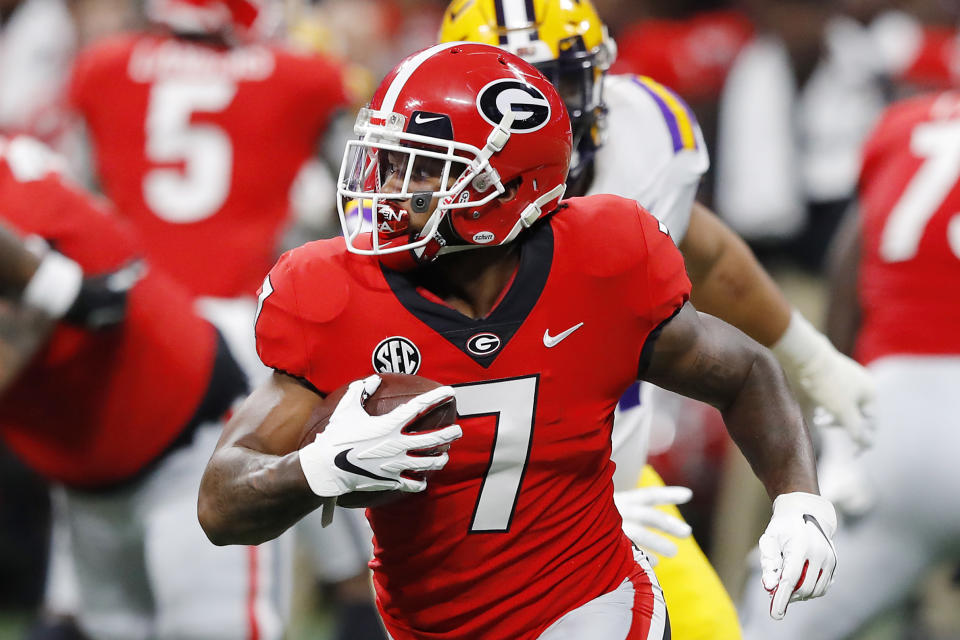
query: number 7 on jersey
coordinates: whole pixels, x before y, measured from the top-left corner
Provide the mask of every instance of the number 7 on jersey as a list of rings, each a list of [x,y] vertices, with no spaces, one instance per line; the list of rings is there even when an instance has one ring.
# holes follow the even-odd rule
[[[505,532],[509,530],[529,458],[533,434],[539,376],[533,375],[517,378],[488,381],[456,386],[456,398],[459,417],[464,418],[486,416],[496,416],[494,441],[487,470],[480,489],[470,529],[470,533],[493,532]]]

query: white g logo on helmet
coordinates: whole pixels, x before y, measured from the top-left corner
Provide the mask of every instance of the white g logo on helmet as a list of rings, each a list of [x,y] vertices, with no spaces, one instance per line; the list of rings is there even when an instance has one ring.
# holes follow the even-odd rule
[[[478,110],[484,119],[489,123],[496,126],[500,123],[505,113],[512,112],[516,118],[508,130],[515,133],[528,133],[539,130],[549,121],[551,114],[550,103],[540,90],[529,84],[513,79],[497,79],[484,86],[479,93],[476,101]]]

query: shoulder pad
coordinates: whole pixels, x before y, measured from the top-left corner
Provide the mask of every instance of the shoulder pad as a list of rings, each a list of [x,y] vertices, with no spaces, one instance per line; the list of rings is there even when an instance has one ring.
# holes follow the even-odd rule
[[[579,198],[573,198],[563,201],[563,208],[552,217],[558,251],[564,251],[563,262],[577,269],[601,277],[610,277],[624,273],[637,265],[641,258],[642,237],[638,214],[641,208],[635,200],[608,194],[600,194]]]
[[[276,278],[289,278],[291,286],[290,291],[296,298],[295,303],[298,314],[306,323],[330,323],[342,313],[349,299],[350,283],[351,278],[339,257],[340,253],[334,245],[338,244],[336,240],[322,240],[308,243],[285,253],[271,272],[271,278],[276,289]]]

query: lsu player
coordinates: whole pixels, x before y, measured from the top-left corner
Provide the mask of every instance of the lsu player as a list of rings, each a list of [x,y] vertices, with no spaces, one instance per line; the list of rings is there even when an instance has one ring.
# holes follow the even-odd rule
[[[247,391],[246,379],[216,329],[194,312],[190,296],[167,275],[143,261],[139,238],[105,203],[79,190],[58,173],[59,159],[37,141],[24,137],[0,138],[0,437],[11,451],[45,479],[63,486],[64,522],[72,542],[70,566],[77,583],[77,620],[86,636],[104,640],[282,638],[288,597],[280,542],[228,551],[211,547],[196,521],[196,498],[201,472],[215,445],[228,411]]]
[[[960,92],[943,92],[904,100],[889,107],[866,142],[858,190],[858,206],[845,221],[834,248],[829,330],[835,341],[865,363],[877,381],[876,417],[878,428],[875,445],[856,460],[867,491],[876,496],[873,507],[843,529],[836,542],[844,550],[843,576],[831,591],[830,602],[814,603],[793,613],[782,623],[771,626],[762,612],[763,603],[746,595],[742,608],[745,637],[754,640],[770,638],[839,640],[853,636],[878,615],[904,603],[932,565],[960,559],[956,542],[960,533],[960,511],[954,508],[960,477],[957,466],[958,434],[957,390],[960,386],[960,184]],[[883,558],[883,577],[878,579],[877,558]]]
[[[730,326],[691,307],[683,262],[665,227],[633,201],[608,194],[562,200],[572,145],[570,121],[557,90],[527,62],[494,46],[459,42],[432,46],[407,58],[388,74],[354,127],[359,139],[347,142],[338,187],[340,199],[373,199],[374,232],[349,231],[341,208],[346,237],[310,243],[285,254],[263,282],[257,329],[259,355],[277,372],[234,414],[201,485],[200,519],[209,536],[222,544],[272,539],[324,500],[357,490],[403,490],[414,494],[366,511],[375,533],[374,581],[387,630],[395,640],[456,638],[492,640],[670,638],[668,615],[647,558],[625,537],[613,499],[611,433],[616,400],[638,376],[716,404],[776,503],[763,543],[777,612],[790,600],[823,595],[833,574],[833,506],[817,494],[809,435],[779,367],[769,352]],[[455,393],[450,386],[437,388],[382,416],[368,416],[362,404],[385,372],[414,373],[455,386],[459,425],[405,436],[405,425]],[[323,395],[352,381],[322,434],[298,451],[306,420]],[[448,454],[407,455],[454,440]],[[428,482],[402,475],[410,469],[438,471]],[[401,349],[404,358],[384,358],[382,353]]]
[[[710,164],[700,128],[688,106],[670,89],[647,77],[605,74],[615,55],[615,45],[589,0],[454,0],[446,10],[440,32],[440,41],[475,41],[499,46],[531,62],[553,82],[564,99],[573,125],[575,150],[567,183],[569,195],[610,193],[635,199],[664,223],[683,254],[693,284],[692,297],[698,309],[720,317],[772,349],[808,407],[823,406],[861,443],[868,439],[868,427],[859,409],[872,398],[872,383],[864,369],[840,353],[791,306],[742,241],[694,197],[700,180]],[[740,634],[732,602],[700,548],[692,538],[676,539],[689,533],[689,526],[675,519],[666,519],[651,507],[655,504],[690,499],[681,488],[662,488],[663,482],[650,466],[643,467],[644,489],[633,491],[643,466],[650,422],[650,386],[632,390],[621,403],[614,436],[615,481],[626,530],[640,546],[674,556],[661,560],[656,569],[673,615],[674,637],[680,640],[738,638]],[[670,504],[662,508],[679,520],[679,511]],[[658,528],[671,535],[664,539],[647,528]]]

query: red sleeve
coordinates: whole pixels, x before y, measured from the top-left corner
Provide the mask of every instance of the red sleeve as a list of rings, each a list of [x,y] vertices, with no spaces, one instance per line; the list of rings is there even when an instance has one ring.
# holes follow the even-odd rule
[[[255,327],[257,353],[264,365],[296,377],[307,379],[310,373],[306,335],[295,283],[296,270],[293,252],[286,252],[278,261],[268,274],[258,293],[258,304]]]
[[[646,253],[646,286],[648,317],[651,327],[656,327],[669,318],[689,299],[691,284],[686,272],[683,258],[663,224],[637,204],[643,243]]]
[[[84,191],[79,187],[55,175],[45,180],[45,186],[55,193],[54,203],[58,204],[62,223],[55,226],[48,238],[60,251],[80,263],[87,274],[99,274],[112,271],[140,253],[140,248],[133,231],[126,222],[118,217],[108,202]]]
[[[86,273],[93,275],[109,272],[124,264],[137,253],[139,247],[132,229],[116,215],[108,202],[87,192],[58,172],[59,158],[38,142],[29,138],[18,137],[9,142],[3,150],[3,160],[0,164],[0,181],[2,185],[4,209],[1,216],[23,234],[30,234],[42,237],[59,251],[79,263]]]

